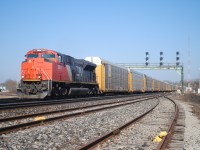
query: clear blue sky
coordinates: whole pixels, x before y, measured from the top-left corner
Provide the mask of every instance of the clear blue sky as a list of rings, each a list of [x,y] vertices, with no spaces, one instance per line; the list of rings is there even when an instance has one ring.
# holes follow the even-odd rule
[[[188,37],[190,38],[191,60],[191,79],[198,78],[200,65],[200,0],[120,0],[55,0],[1,0],[0,3],[0,50],[1,54],[0,77],[0,83],[8,79],[20,80],[20,66],[26,52],[31,49],[36,48],[44,48],[53,49],[62,53],[70,55],[76,58],[84,58],[87,56],[98,56],[113,62],[145,63],[145,52],[149,50],[150,56],[150,63],[159,62],[159,52],[164,51],[164,62],[175,62],[175,52],[178,50],[181,54],[181,60],[185,66],[185,77],[187,80],[187,69]],[[180,79],[179,75],[174,71],[144,71],[149,75],[158,79],[176,81]]]

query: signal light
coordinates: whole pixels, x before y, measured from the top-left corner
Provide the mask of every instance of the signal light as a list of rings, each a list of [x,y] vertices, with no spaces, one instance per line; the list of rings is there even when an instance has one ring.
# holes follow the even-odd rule
[[[163,60],[164,56],[163,58],[163,52],[161,50],[160,55],[160,66],[164,65],[163,64]]]
[[[145,65],[148,66],[149,64],[148,59],[149,61],[149,52],[146,52],[146,59],[145,57],[146,61]]]
[[[180,58],[180,54],[177,50],[176,55],[176,65],[179,66],[180,62],[179,63]]]

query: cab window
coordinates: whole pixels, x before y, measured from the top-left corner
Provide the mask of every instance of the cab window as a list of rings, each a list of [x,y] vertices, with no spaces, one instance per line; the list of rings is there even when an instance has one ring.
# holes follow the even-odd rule
[[[28,54],[27,58],[38,58],[38,54]]]
[[[60,56],[58,56],[58,60],[60,64],[62,61],[62,57]]]
[[[42,54],[41,57],[43,58],[50,59],[55,58],[55,55],[53,54]]]

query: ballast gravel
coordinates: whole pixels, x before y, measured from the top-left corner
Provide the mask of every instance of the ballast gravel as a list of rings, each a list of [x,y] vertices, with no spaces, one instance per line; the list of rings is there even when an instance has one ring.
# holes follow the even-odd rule
[[[100,113],[92,114],[82,117],[72,119],[42,126],[28,129],[14,133],[9,134],[0,136],[0,150],[24,150],[22,149],[33,150],[44,149],[53,150],[64,149],[69,150],[74,149],[84,143],[87,143],[88,139],[93,139],[94,135],[98,136],[106,132],[112,128],[107,126],[116,126],[114,121],[110,121],[109,122],[110,118],[114,119],[118,118],[119,120],[124,117],[131,118],[136,115],[122,113],[124,114],[119,117],[121,112],[117,113],[118,109],[113,109],[117,112],[113,113],[106,111]],[[191,105],[183,101],[179,101],[179,104],[181,104],[185,111],[186,118],[185,122],[186,128],[185,126],[184,145],[184,150],[196,150],[200,149],[200,122],[197,118],[192,112]],[[140,136],[135,136],[138,144],[135,147],[138,149],[144,150],[148,149],[149,144],[147,143],[156,135],[152,133],[149,137],[144,133],[143,128],[139,128],[142,129],[138,131],[138,135],[142,135],[146,136],[147,141],[146,142],[141,139]],[[150,100],[148,103],[146,102],[132,106],[132,110],[139,111],[138,107],[142,105],[149,105]],[[128,135],[129,131],[135,130],[134,128],[140,124],[137,124],[122,132],[121,133],[125,135]],[[130,145],[129,147],[130,141],[134,137],[128,136],[127,144],[128,149],[133,149]],[[126,149],[123,145],[118,147],[114,147],[117,149]],[[147,127],[144,128],[148,131],[151,126]],[[164,129],[162,128],[165,126],[161,126],[159,131]],[[171,99],[177,99],[172,96]],[[126,113],[129,113],[128,108]],[[164,110],[168,107],[166,106]],[[109,141],[112,143],[112,140]],[[125,109],[128,107],[124,107]]]
[[[4,135],[1,135],[0,140],[0,144],[1,150],[9,149],[13,150],[18,149],[22,150],[25,149],[50,149],[54,150],[59,149],[72,150],[77,148],[81,146],[89,141],[94,139],[94,138],[99,136],[120,126],[143,113],[149,109],[157,103],[157,99],[153,99],[155,100],[150,100],[137,103],[130,105],[99,112],[92,114],[87,115],[60,121],[50,124],[32,128],[17,132]]]
[[[185,123],[185,127],[184,144],[184,149],[187,150],[199,150],[200,148],[200,120],[198,120],[198,118],[192,113],[192,109],[191,107],[193,106],[186,104],[188,103],[182,102],[181,103],[181,104],[185,111],[186,115]]]
[[[160,103],[159,104],[151,113],[146,115],[142,120],[137,123],[130,126],[126,129],[121,131],[120,134],[113,137],[106,142],[102,144],[97,146],[98,147],[94,149],[96,150],[125,150],[151,150],[155,149],[158,145],[158,143],[157,142],[153,142],[153,139],[157,136],[158,136],[161,131],[166,131],[173,117],[173,114],[175,110],[174,105],[172,102],[164,98],[158,98],[160,99]]]
[[[102,104],[119,101],[123,101],[127,100],[136,99],[140,97],[138,96],[136,97],[127,97],[117,98],[101,100],[95,100],[95,99],[92,101],[72,102],[74,101],[69,102],[68,100],[69,103],[55,104],[43,106],[35,106],[26,108],[22,108],[7,110],[0,110],[0,118],[4,118],[18,116],[20,115],[31,114],[39,113],[51,111],[60,110],[72,108],[82,107],[87,106],[98,104]]]
[[[188,102],[189,101],[185,102],[185,101],[181,99],[184,97],[177,94],[173,94],[171,98],[175,100],[181,105],[184,110],[185,114],[185,123],[184,140],[184,150],[200,150],[200,121],[194,112],[193,112],[192,108],[195,104],[195,106],[199,106],[199,104],[197,102],[196,104],[192,103],[192,100]]]
[[[131,102],[127,101],[129,102],[123,102],[111,104],[104,105],[91,107],[92,108],[84,108],[76,110],[63,112],[53,114],[43,115],[42,116],[46,119],[60,116],[67,115],[75,113],[79,113],[87,111],[92,110],[103,108],[112,106],[116,106],[123,103],[124,105],[128,104],[127,105]],[[4,122],[0,124],[0,128],[4,128],[6,127],[15,125],[29,122],[33,122],[34,121],[36,117],[31,117],[29,118],[23,119],[11,121]]]

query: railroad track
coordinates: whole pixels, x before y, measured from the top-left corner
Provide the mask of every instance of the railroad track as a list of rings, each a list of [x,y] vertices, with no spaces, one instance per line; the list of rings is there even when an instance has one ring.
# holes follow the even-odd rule
[[[6,129],[6,133],[2,127],[1,137],[5,138],[5,142],[9,140],[10,145],[15,145],[16,141],[21,141],[17,143],[21,149],[32,148],[41,149],[40,145],[45,148],[49,149],[52,148],[52,139],[57,138],[56,145],[61,145],[56,148],[65,149],[115,149],[119,148],[124,149],[130,149],[135,147],[137,149],[166,149],[167,146],[178,150],[177,143],[172,144],[177,137],[178,132],[180,132],[180,128],[176,129],[173,131],[168,130],[175,114],[174,102],[169,101],[167,97],[162,97],[160,96],[157,101],[153,96],[152,99],[143,98],[131,101],[130,99],[122,103],[122,101],[111,103],[82,107],[81,110],[75,109],[69,114],[60,114],[56,111],[54,115],[58,113],[59,116],[50,117],[39,121],[40,122],[32,121],[36,123],[32,125],[31,121],[24,124],[26,126],[21,125],[17,127],[12,126]],[[152,141],[155,134],[157,134],[163,130],[168,133],[159,144]],[[26,140],[31,141],[36,141],[27,146],[19,143],[27,143]],[[109,118],[113,120],[111,124],[107,124]],[[120,147],[119,145],[123,145],[123,138],[125,141],[125,147]],[[31,128],[39,125],[43,125],[41,127]],[[127,114],[129,118],[121,119],[126,116]],[[118,119],[118,123],[115,124],[115,119]],[[143,115],[142,119],[137,116]],[[118,114],[123,114],[121,118]],[[46,123],[54,123],[52,124],[46,125]],[[29,128],[26,130],[20,130],[25,128]],[[117,146],[116,141],[120,142]],[[46,146],[46,142],[51,144],[47,145]],[[63,121],[56,122],[61,119]],[[147,135],[144,139],[143,135]],[[42,142],[38,144],[38,140]],[[15,121],[19,122],[21,121],[17,120]],[[135,123],[136,119],[138,123]],[[173,132],[176,135],[175,138]],[[152,138],[148,135],[152,135]],[[165,138],[167,141],[165,144]],[[130,139],[131,143],[128,143]],[[144,106],[145,109],[141,108]],[[65,113],[63,109],[63,113]],[[178,130],[176,134],[176,130]],[[14,132],[19,131],[21,132]]]
[[[104,104],[99,104],[81,107],[75,108],[66,109],[53,111],[46,112],[34,114],[30,114],[26,115],[18,116],[13,117],[5,118],[0,119],[1,125],[1,126],[4,124],[11,124],[11,122],[16,121],[16,123],[17,123],[21,122],[19,120],[25,119],[29,120],[24,122],[26,123],[22,123],[9,126],[4,125],[4,127],[1,127],[0,130],[0,134],[4,134],[21,129],[34,126],[43,124],[62,119],[66,119],[79,116],[87,115],[87,114],[114,108],[132,104],[134,103],[138,103],[138,102],[150,100],[156,97],[152,96],[150,96],[147,98],[142,97],[138,98],[134,98],[122,101],[117,101]],[[31,120],[35,119],[33,118],[38,116],[42,116],[41,119],[34,121]],[[54,117],[49,117],[46,115],[53,115],[55,114],[60,114],[62,115],[57,115]],[[68,114],[62,114],[60,113],[70,113]]]
[[[76,98],[61,98],[57,99],[41,100],[32,100],[34,101],[26,100],[22,100],[10,98],[11,99],[0,99],[0,110],[11,109],[27,107],[40,106],[50,105],[57,104],[68,103],[72,103],[84,101],[90,101],[97,100],[110,99],[118,97],[118,98],[123,97],[124,97],[124,95],[120,95],[116,96],[116,95],[114,96],[102,96],[94,97]],[[137,94],[133,96],[143,96],[145,95]],[[133,95],[126,95],[127,97],[131,97]],[[147,96],[152,94],[144,94],[147,95]]]
[[[95,140],[90,141],[82,146],[75,149],[78,150],[94,149],[98,149],[96,150],[103,148],[100,146],[99,148],[99,145],[104,145],[102,144],[112,138],[115,138],[116,135],[120,134],[120,132],[133,124],[134,124],[143,118],[149,113],[157,106],[158,106],[158,102],[157,104],[153,106],[147,111],[136,118],[135,118],[128,122],[124,124],[119,127],[112,130],[113,131],[108,132],[103,135],[99,137],[94,139]],[[174,104],[175,110],[173,118],[170,123],[168,128],[166,131],[168,134],[162,138],[162,140],[158,145],[156,149],[158,150],[162,150],[167,149],[167,145],[168,145],[172,138],[177,121],[179,113],[179,109],[176,103],[171,99],[167,97],[164,97],[169,100]],[[177,145],[176,143],[175,147],[171,147],[176,149],[179,148],[181,147],[179,146],[178,148]],[[145,147],[146,142],[144,142],[143,146]],[[122,147],[123,150],[123,148],[127,149],[129,148]],[[108,147],[107,149],[109,149]]]

